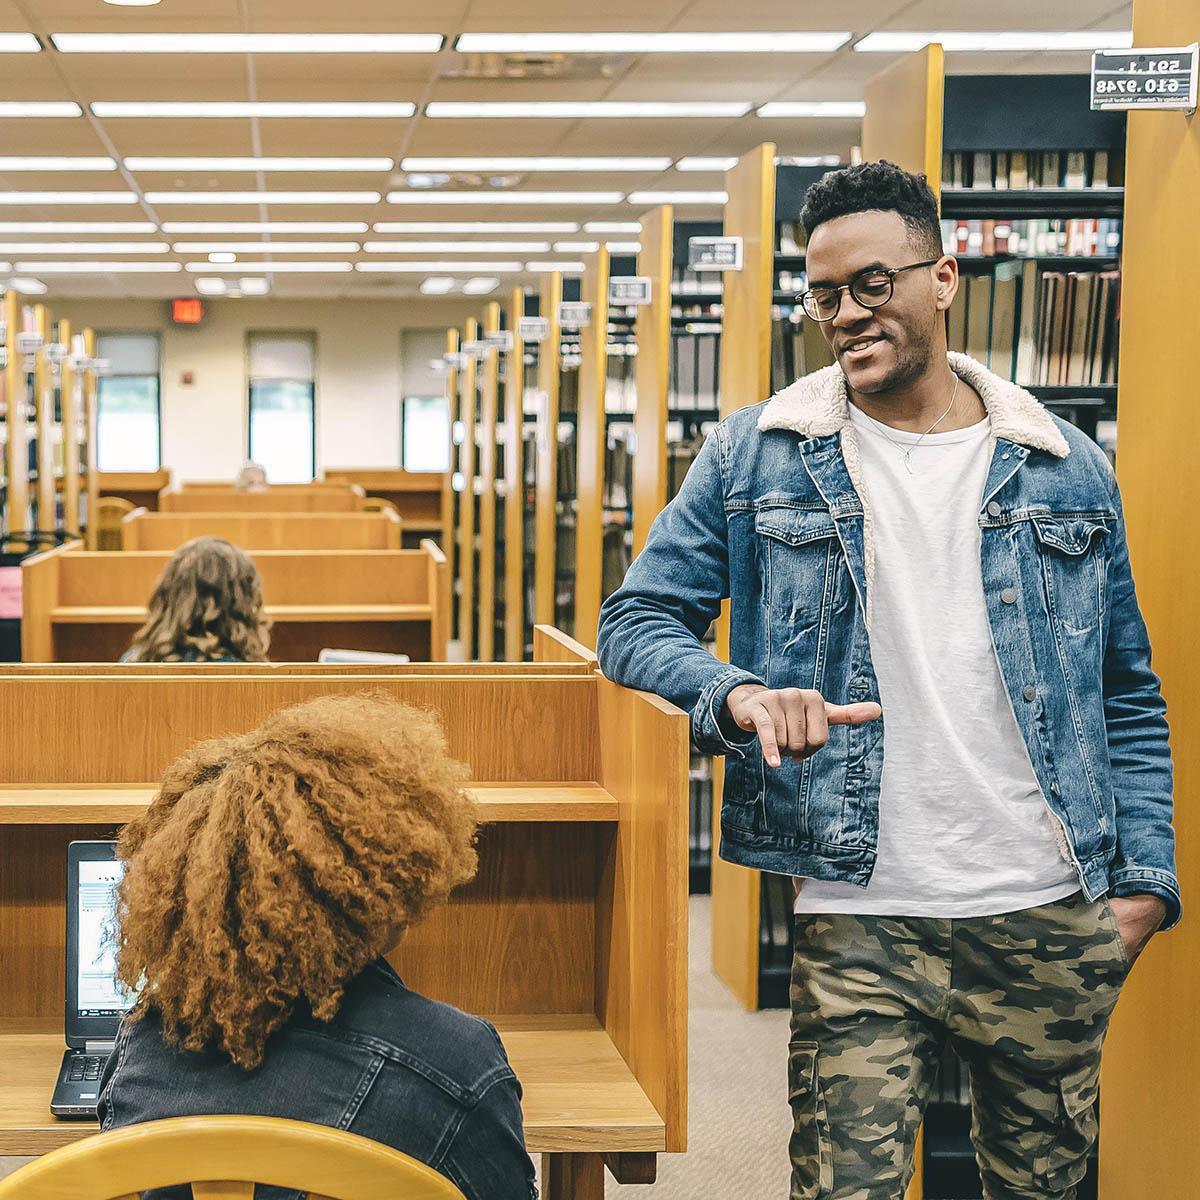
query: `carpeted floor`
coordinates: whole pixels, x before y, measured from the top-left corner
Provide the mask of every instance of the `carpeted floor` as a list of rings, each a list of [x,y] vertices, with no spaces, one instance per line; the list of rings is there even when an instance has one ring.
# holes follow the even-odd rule
[[[690,1092],[689,1149],[686,1155],[660,1155],[658,1182],[651,1187],[622,1187],[608,1180],[605,1200],[734,1200],[785,1200],[788,1192],[787,1144],[791,1123],[786,1101],[787,1013],[776,1011],[750,1014],[743,1012],[710,971],[710,900],[698,896],[690,901]],[[0,1158],[0,1178],[25,1160]]]

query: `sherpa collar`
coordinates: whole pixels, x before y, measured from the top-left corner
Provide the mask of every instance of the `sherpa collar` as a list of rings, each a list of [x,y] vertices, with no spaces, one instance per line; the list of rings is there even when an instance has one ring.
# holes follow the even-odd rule
[[[1022,388],[997,376],[963,353],[950,352],[947,359],[952,370],[979,393],[987,411],[992,436],[1044,451],[1061,458],[1069,455],[1069,446],[1046,409],[1036,398]],[[806,437],[826,436],[840,431],[849,421],[847,388],[841,368],[836,364],[805,376],[776,394],[763,409],[758,422],[759,430],[787,429]]]

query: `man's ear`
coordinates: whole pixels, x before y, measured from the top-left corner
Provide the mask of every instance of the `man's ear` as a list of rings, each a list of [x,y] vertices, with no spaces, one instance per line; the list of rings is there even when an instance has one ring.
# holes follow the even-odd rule
[[[956,258],[948,255],[942,257],[934,267],[935,289],[935,306],[937,311],[945,311],[950,308],[957,293],[960,280]]]

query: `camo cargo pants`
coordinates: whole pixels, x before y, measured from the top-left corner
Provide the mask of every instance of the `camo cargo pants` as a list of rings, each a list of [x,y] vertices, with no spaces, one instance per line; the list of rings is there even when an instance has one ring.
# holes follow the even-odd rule
[[[1095,1112],[1102,1043],[1128,967],[1125,948],[1107,900],[1090,902],[1078,895],[1021,912],[979,918],[937,919],[826,914],[797,916],[793,977],[789,1085],[793,1115],[791,1200],[900,1200],[913,1170],[914,1143],[944,1045],[949,1042],[970,1069],[973,1139],[987,1200],[1073,1200],[1098,1130]]]

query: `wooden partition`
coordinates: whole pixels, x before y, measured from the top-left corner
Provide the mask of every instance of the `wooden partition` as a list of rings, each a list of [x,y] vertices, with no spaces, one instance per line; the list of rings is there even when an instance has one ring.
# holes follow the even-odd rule
[[[98,477],[99,496],[111,496],[126,499],[137,506],[157,512],[160,493],[171,487],[171,473],[167,468],[152,472],[99,472]]]
[[[60,416],[62,432],[62,498],[63,528],[78,537],[82,529],[80,500],[82,472],[79,431],[82,413],[82,373],[76,370],[69,354],[60,365]],[[70,322],[63,320],[58,323],[57,340],[70,350],[72,342]]]
[[[941,44],[932,44],[915,53],[901,56],[890,66],[871,78],[865,86],[866,112],[862,128],[862,152],[866,161],[886,159],[910,171],[925,174],[935,197],[940,196],[941,184],[944,77],[944,54]]]
[[[442,505],[446,479],[446,472],[412,472],[397,468],[328,468],[322,471],[321,482],[328,484],[345,484],[359,487],[369,496],[388,501],[396,507],[404,526],[405,533],[424,536],[436,535],[440,542],[444,534]]]
[[[552,626],[536,625],[533,632],[533,659],[534,663],[573,664],[598,669],[598,659],[595,652],[575,639]]]
[[[523,288],[512,289],[507,312],[507,326],[513,335],[513,345],[507,356],[503,415],[504,431],[505,524],[503,535],[505,541],[504,578],[497,584],[503,588],[505,616],[503,658],[513,662],[521,661],[524,652],[525,592],[523,443],[524,413],[525,348],[519,332],[525,301]]]
[[[297,513],[148,512],[139,508],[122,519],[123,546],[125,550],[174,550],[190,539],[202,536],[221,537],[247,550],[287,549],[300,550],[368,550],[401,549],[403,526],[394,513]]]
[[[324,646],[401,653],[422,661],[444,658],[448,629],[448,573],[445,559],[435,542],[425,541],[419,550],[365,551],[259,551],[253,555],[262,580],[267,615],[273,620],[270,655],[280,661],[313,662]],[[147,601],[170,556],[167,552],[86,552],[75,543],[30,557],[23,564],[22,659],[28,662],[114,662],[128,647],[132,633],[145,621]]]
[[[96,371],[94,364],[96,341],[94,330],[87,328],[82,333],[83,351],[88,363],[83,372],[83,399],[84,411],[86,491],[85,519],[87,543],[90,549],[96,549],[98,540],[97,515],[100,486],[97,439],[98,429],[98,388]]]
[[[576,541],[575,546],[575,635],[587,645],[595,645],[602,593],[602,560],[606,439],[606,394],[610,260],[605,244],[596,252],[584,256],[585,268],[581,291],[582,300],[590,305],[590,321],[580,332],[581,357],[579,386]]]
[[[460,464],[463,481],[456,538],[458,547],[458,572],[455,582],[456,589],[458,638],[463,658],[470,660],[475,657],[476,638],[475,621],[476,512],[477,504],[474,482],[477,470],[476,449],[477,360],[470,356],[464,356],[458,374],[458,411],[463,433]],[[463,342],[475,342],[479,335],[478,322],[473,317],[465,323]]]
[[[477,635],[475,658],[485,662],[495,659],[496,536],[495,499],[499,378],[497,349],[490,344],[479,364],[480,424],[478,447],[478,532]],[[485,308],[482,331],[484,335],[498,332],[500,328],[500,304],[491,301]]]
[[[364,496],[359,490],[336,487],[307,487],[293,490],[237,491],[233,489],[203,488],[188,490],[167,489],[159,495],[159,510],[165,512],[218,512],[251,513],[306,512],[362,512]]]
[[[35,1155],[90,1134],[95,1125],[50,1117],[48,1104],[62,1050],[65,853],[71,839],[106,836],[145,807],[166,764],[197,740],[250,728],[274,710],[319,695],[355,693],[367,687],[441,714],[452,753],[467,764],[482,818],[479,876],[407,936],[391,957],[413,988],[494,1020],[523,1087],[527,1145],[542,1154],[545,1200],[603,1200],[602,1158],[618,1178],[653,1178],[654,1155],[686,1146],[686,864],[687,716],[654,698],[620,689],[590,669],[509,664],[476,671],[455,664],[354,674],[318,666],[301,673],[255,668],[100,668],[89,674],[0,673],[0,959],[0,1154]],[[70,712],[71,738],[28,737],[27,730],[54,728]]]
[[[28,446],[27,422],[23,419],[27,402],[27,393],[23,357],[15,352],[15,331],[22,330],[22,312],[21,295],[11,290],[4,293],[3,318],[7,332],[6,342],[9,347],[2,370],[3,388],[2,396],[5,405],[6,465],[7,492],[5,507],[7,515],[7,532],[26,531],[29,523]],[[19,548],[18,543],[8,549]]]
[[[545,275],[540,292],[540,312],[547,322],[546,336],[539,348],[537,378],[540,403],[537,441],[535,531],[535,590],[534,619],[536,623],[552,625],[554,620],[557,522],[559,389],[561,362],[561,336],[560,307],[562,300],[562,275],[558,271]]]
[[[1195,232],[1196,197],[1200,194],[1200,120],[1181,112],[1131,112],[1128,121],[1119,383],[1117,473],[1122,492],[1133,571],[1167,705],[1175,770],[1175,820],[1179,878],[1185,906],[1200,903],[1200,814],[1194,793],[1200,779],[1200,748],[1192,734],[1200,703],[1196,626],[1200,616],[1196,579],[1200,532],[1189,516],[1200,416],[1196,403],[1195,345],[1200,344],[1200,309],[1180,301],[1200,267],[1200,245]],[[1141,1197],[1182,1200],[1195,1194],[1200,1173],[1200,1087],[1200,929],[1194,907],[1178,928],[1153,939],[1127,981],[1106,1044],[1102,1078],[1099,1192],[1101,1200]],[[1135,47],[1183,46],[1195,40],[1200,26],[1200,0],[1134,0],[1133,27]]]

